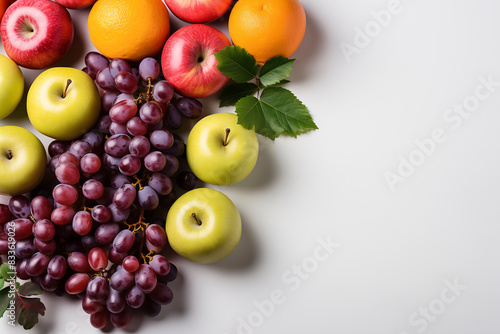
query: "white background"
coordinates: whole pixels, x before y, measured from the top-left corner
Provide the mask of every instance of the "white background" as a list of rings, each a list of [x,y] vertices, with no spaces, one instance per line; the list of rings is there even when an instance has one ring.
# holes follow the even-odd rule
[[[240,184],[218,188],[235,202],[243,218],[242,240],[232,255],[219,263],[211,265],[197,265],[177,257],[171,258],[180,270],[179,278],[172,285],[176,299],[155,319],[139,317],[126,332],[230,334],[238,333],[397,334],[427,333],[432,334],[491,334],[500,332],[500,223],[500,85],[459,126],[442,118],[453,105],[472,100],[481,77],[500,83],[500,3],[493,0],[401,0],[386,27],[376,23],[373,13],[389,8],[390,0],[301,0],[307,15],[307,31],[296,57],[289,88],[306,104],[320,129],[297,138],[279,138],[274,142],[263,140],[257,166],[250,176]],[[95,333],[77,301],[44,294],[47,313],[30,333],[59,334]],[[76,27],[75,43],[69,53],[57,65],[83,68],[84,51],[94,49],[87,37],[86,11],[71,11]],[[396,173],[401,160],[411,157],[425,159],[392,190],[384,175],[388,172]],[[441,129],[446,139],[427,156],[418,153],[415,141],[431,138],[434,129]],[[21,124],[32,130],[27,122],[24,98],[17,111],[0,124]],[[348,43],[356,48],[355,38],[360,46],[349,62],[340,48]],[[357,31],[372,28],[369,46],[361,45]],[[22,327],[11,328],[3,318],[0,324],[1,332],[22,333]],[[203,100],[207,113],[217,112],[216,98]],[[321,241],[339,243],[330,255],[320,248]],[[37,71],[24,70],[27,90]],[[271,294],[281,293],[280,304],[270,301]],[[215,22],[215,26],[227,33],[226,22]],[[459,285],[455,293],[446,286],[455,283]],[[173,29],[179,28],[180,22],[172,17]],[[256,305],[266,305],[264,312]],[[40,135],[45,144],[50,140]]]

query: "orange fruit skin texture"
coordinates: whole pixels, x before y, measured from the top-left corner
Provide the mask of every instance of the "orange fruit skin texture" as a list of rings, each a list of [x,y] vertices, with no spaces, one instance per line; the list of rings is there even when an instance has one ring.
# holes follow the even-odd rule
[[[88,26],[90,39],[99,52],[109,58],[121,58],[134,61],[140,60],[148,56],[153,56],[160,52],[170,33],[170,22],[167,8],[161,0],[99,0],[93,6],[88,17]]]
[[[235,5],[232,10],[229,17],[228,25],[230,37],[234,45],[244,48],[255,57],[258,63],[262,65],[265,61],[275,56],[279,56],[290,57],[296,50],[299,46],[304,36],[306,28],[306,17],[305,12],[301,4],[298,0],[239,0]]]

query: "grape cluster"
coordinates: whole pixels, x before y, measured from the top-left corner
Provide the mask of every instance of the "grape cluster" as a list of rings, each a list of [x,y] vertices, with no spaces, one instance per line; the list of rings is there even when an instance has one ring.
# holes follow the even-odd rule
[[[92,77],[100,88],[102,104],[100,117],[93,129],[71,142],[55,140],[48,145],[50,159],[44,183],[28,197],[21,195],[11,197],[8,205],[0,205],[0,255],[8,252],[7,226],[15,226],[15,250],[17,275],[21,279],[31,279],[46,291],[81,296],[83,310],[90,314],[90,323],[97,328],[103,328],[110,324],[121,329],[130,323],[133,309],[140,309],[146,316],[157,316],[162,306],[171,302],[174,295],[168,284],[177,277],[177,268],[161,254],[168,240],[162,225],[165,220],[166,211],[180,192],[196,188],[199,179],[186,167],[184,140],[175,131],[181,128],[185,119],[198,119],[203,111],[201,101],[176,95],[171,84],[162,78],[158,62],[153,58],[144,58],[135,68],[123,59],[108,59],[96,52],[86,54],[84,71]]]

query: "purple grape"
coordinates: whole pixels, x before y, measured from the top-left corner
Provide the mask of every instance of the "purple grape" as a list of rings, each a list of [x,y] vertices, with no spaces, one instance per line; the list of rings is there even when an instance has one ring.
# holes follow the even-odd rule
[[[99,118],[96,126],[98,130],[99,131],[104,134],[105,134],[109,133],[109,127],[112,121],[109,115],[103,115],[99,117]]]
[[[78,199],[79,195],[77,190],[74,186],[66,184],[58,184],[53,188],[52,195],[55,201],[59,204],[69,206],[73,205]]]
[[[26,273],[32,277],[38,276],[45,272],[51,259],[48,255],[38,252],[37,252],[30,257],[26,265],[25,269]]]
[[[102,69],[97,72],[95,80],[98,86],[105,90],[115,90],[115,85],[114,78],[111,73],[110,69],[107,67]]]
[[[101,303],[106,301],[110,292],[110,288],[107,281],[104,277],[99,276],[95,276],[90,279],[86,289],[86,296],[90,301],[97,302]]]
[[[142,164],[141,160],[137,157],[131,154],[128,154],[123,157],[120,161],[119,168],[120,172],[124,175],[131,176],[137,174],[140,170],[142,166]]]
[[[39,285],[46,291],[55,291],[59,285],[60,281],[58,280],[56,280],[51,277],[46,273],[42,275]]]
[[[55,234],[55,228],[53,224],[50,220],[46,219],[42,219],[37,221],[36,221],[33,226],[33,235],[38,239],[42,241],[49,241],[53,239]]]
[[[184,171],[177,175],[176,181],[177,179],[177,183],[182,189],[187,190],[191,190],[197,187],[199,179],[196,176],[193,172],[189,171]]]
[[[50,156],[50,157],[54,157],[56,155],[66,152],[69,147],[69,143],[65,141],[57,140],[55,140],[51,142],[48,147],[48,152]]]
[[[165,230],[159,225],[153,224],[147,227],[145,232],[147,240],[153,245],[157,247],[161,247],[164,246],[167,242],[167,238]]]
[[[131,155],[141,158],[146,156],[149,153],[150,149],[150,141],[144,136],[135,136],[135,137],[131,139],[128,149]]]
[[[178,171],[179,167],[179,160],[174,156],[170,154],[165,154],[166,164],[162,171],[164,173],[169,176],[172,176]]]
[[[130,288],[126,294],[126,301],[129,306],[136,309],[142,306],[145,300],[146,296],[147,295],[135,285],[131,288]]]
[[[92,227],[92,223],[93,221],[90,213],[86,211],[78,211],[74,216],[72,223],[73,230],[79,235],[82,236],[87,234],[91,231]]]
[[[118,73],[123,72],[127,72],[131,73],[131,68],[127,61],[123,59],[117,58],[115,58],[110,61],[109,66],[110,72],[114,79]]]
[[[109,60],[98,52],[90,51],[92,52],[87,53],[84,61],[86,66],[92,71],[96,73],[100,70],[108,67],[109,63]]]
[[[126,308],[122,311],[118,313],[111,313],[110,316],[110,320],[112,324],[115,328],[123,328],[127,327],[130,323],[132,319],[132,310],[128,307],[124,307]]]
[[[89,299],[86,294],[82,301],[82,307],[84,311],[88,314],[94,314],[102,310],[103,309],[103,305],[102,304],[98,302],[94,302]]]
[[[116,174],[115,174],[111,177],[110,182],[111,187],[117,189],[123,185],[124,184],[130,183],[128,177],[119,173],[118,173]]]
[[[140,75],[143,80],[147,81],[149,77],[153,82],[159,76],[160,72],[160,66],[157,60],[151,57],[146,57],[140,62],[138,70]]]
[[[138,201],[142,208],[146,210],[153,210],[157,208],[159,204],[159,199],[158,195],[154,190],[154,189],[149,186],[145,186],[137,192],[137,195]]]
[[[94,233],[94,235],[98,243],[102,245],[107,245],[111,243],[119,232],[120,230],[120,226],[116,223],[106,223],[108,224],[103,224],[98,226]]]
[[[171,289],[164,283],[158,282],[155,288],[149,295],[151,299],[161,305],[166,305],[172,302],[173,298],[173,293]]]
[[[53,239],[46,242],[40,240],[36,238],[33,239],[33,244],[36,249],[41,253],[48,255],[52,255],[56,250],[57,246],[56,241]]]
[[[131,139],[128,135],[122,134],[117,134],[119,135],[114,135],[109,138],[108,139],[105,144],[105,149],[106,153],[115,158],[120,158],[127,154],[128,154],[128,147]]]
[[[181,114],[185,117],[189,119],[196,119],[200,117],[202,113],[203,109],[203,106],[200,101],[194,98],[184,97],[183,97],[176,101],[177,110],[178,109]]]
[[[172,155],[178,157],[182,156],[184,154],[185,150],[185,146],[184,142],[182,138],[175,135],[174,136],[174,142],[172,146],[168,149],[162,151],[163,153]]]
[[[148,130],[148,127],[146,123],[139,118],[141,117],[134,116],[127,122],[126,126],[128,133],[129,133],[134,136],[141,136],[146,134]]]
[[[171,132],[165,129],[154,130],[150,135],[150,142],[152,146],[159,150],[165,150],[169,148],[173,145],[174,141],[174,138]]]
[[[126,128],[126,123],[120,123],[112,122],[109,127],[109,131],[111,135],[122,134],[128,134],[128,132]]]
[[[158,172],[162,170],[165,166],[167,162],[166,158],[163,153],[162,153],[158,151],[154,151],[147,154],[144,158],[144,165],[149,171],[154,172]]]
[[[149,264],[158,276],[163,276],[167,275],[170,271],[171,269],[171,265],[169,261],[162,255],[158,254],[155,254]]]
[[[135,283],[138,288],[142,291],[147,294],[151,293],[157,285],[157,277],[154,271],[149,265],[145,264],[141,264],[139,268],[135,274]]]
[[[124,99],[118,102],[113,105],[109,111],[109,115],[112,121],[118,123],[125,123],[135,116],[137,112],[137,106],[133,100],[128,99]]]
[[[92,71],[92,70],[87,67],[83,67],[85,68],[82,68],[82,71],[86,73],[88,75],[89,75],[92,80],[95,80],[96,76],[96,73]]]
[[[85,253],[79,252],[71,252],[67,259],[67,263],[69,267],[73,270],[77,272],[84,273],[90,271],[90,267],[88,261],[88,257]]]
[[[140,107],[139,111],[139,115],[142,120],[146,123],[149,124],[153,124],[157,123],[162,119],[163,115],[163,113],[161,109],[156,103],[150,102],[146,102]]]
[[[110,209],[112,217],[111,220],[113,222],[120,222],[125,220],[129,217],[130,213],[130,209],[129,208],[125,209],[120,209],[113,203],[108,206],[109,210]]]
[[[46,219],[50,218],[50,217],[52,210],[52,205],[47,197],[43,196],[36,196],[31,200],[30,207],[30,212],[33,217],[37,220]]]
[[[101,167],[101,161],[98,155],[94,153],[89,153],[85,155],[84,155],[80,161],[80,167],[83,172],[91,174],[97,173]]]
[[[18,258],[22,259],[26,258],[30,258],[37,250],[34,246],[33,241],[32,239],[25,239],[21,240],[18,240],[15,244],[14,255]]]
[[[174,95],[174,88],[170,82],[164,80],[160,80],[162,81],[159,81],[154,85],[152,93],[153,93],[153,99],[161,103],[166,103],[172,100],[172,99]]]
[[[130,184],[124,184],[119,188],[117,190],[113,198],[113,202],[116,207],[123,210],[129,208],[133,203],[136,197],[137,192],[136,191],[135,187]]]
[[[102,161],[107,168],[112,172],[114,172],[118,171],[119,167],[119,163],[121,159],[120,157],[114,157],[105,153],[102,158]]]
[[[140,308],[140,309],[143,313],[145,315],[149,317],[154,317],[158,316],[161,310],[161,305],[152,300],[149,296],[146,296],[145,300],[143,304]]]
[[[119,94],[118,92],[114,91],[107,91],[102,95],[101,100],[101,104],[104,110],[109,112],[109,111],[114,104],[115,100]]]
[[[114,103],[115,104],[124,100],[134,100],[134,96],[131,94],[124,93],[120,93],[115,100]]]
[[[128,72],[120,72],[116,74],[115,79],[115,86],[120,92],[128,94],[132,94],[133,93],[137,90],[138,86],[138,82],[134,75],[132,73]]]
[[[122,269],[120,269],[111,275],[109,283],[111,287],[117,291],[121,292],[125,291],[129,289],[133,286],[135,281],[135,277],[134,273],[127,272],[126,270]]]
[[[30,207],[30,201],[26,196],[22,195],[15,195],[10,198],[8,203],[8,207],[10,211],[14,217],[19,218],[28,218],[31,212]]]
[[[82,194],[83,194],[85,198],[93,200],[99,199],[104,193],[104,186],[101,182],[94,179],[88,179],[82,186]]]
[[[125,253],[129,251],[132,247],[134,243],[135,239],[135,237],[134,233],[127,229],[120,231],[113,241],[113,247],[117,252],[121,253]]]
[[[57,165],[57,166],[55,170],[55,175],[57,179],[60,183],[63,183],[71,185],[75,185],[79,181],[80,177],[80,173],[78,167],[68,162],[62,162]]]
[[[71,144],[69,149],[69,153],[73,154],[77,159],[76,158],[77,163],[85,154],[92,152],[92,146],[87,141],[81,140],[76,140]],[[76,167],[80,166],[77,164],[75,164]]]
[[[167,104],[167,109],[164,117],[166,125],[169,129],[173,129],[174,130],[178,129],[182,126],[183,118],[181,114],[175,105],[171,103]]]
[[[106,206],[102,205],[97,205],[93,207],[92,212],[92,217],[96,222],[101,223],[107,223],[111,218],[111,213],[110,209]]]
[[[166,175],[158,172],[154,172],[156,173],[153,173],[148,181],[148,185],[152,188],[160,195],[165,195],[169,194],[172,190],[173,185],[171,179]]]

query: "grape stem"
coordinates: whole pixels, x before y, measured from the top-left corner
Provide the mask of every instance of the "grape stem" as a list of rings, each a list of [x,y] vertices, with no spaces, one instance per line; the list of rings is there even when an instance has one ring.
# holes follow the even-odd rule
[[[223,146],[227,146],[228,142],[228,137],[230,132],[230,128],[226,128],[225,133],[225,138],[223,144]]]
[[[62,96],[62,98],[65,98],[67,94],[67,91],[69,86],[72,82],[72,80],[70,79],[68,79],[64,90]]]

